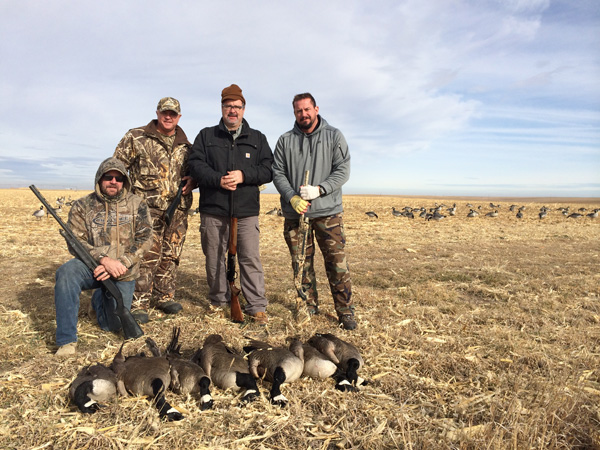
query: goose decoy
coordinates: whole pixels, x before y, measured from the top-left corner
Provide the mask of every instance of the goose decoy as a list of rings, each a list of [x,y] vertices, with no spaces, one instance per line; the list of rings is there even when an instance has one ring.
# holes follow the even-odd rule
[[[431,215],[430,213],[427,217],[427,220],[432,220],[439,221],[445,218],[447,216],[442,215],[438,210],[435,210]]]
[[[456,214],[456,203],[454,203],[452,207],[448,208],[448,214],[451,216],[455,216]]]
[[[516,218],[521,219],[523,218],[523,214],[522,211],[518,211],[516,215]]]
[[[582,214],[578,213],[574,213],[576,212],[570,214],[566,217],[569,218],[574,218],[574,219],[582,217]]]
[[[375,212],[371,211],[369,211],[365,213],[367,216],[371,217],[378,218],[378,216]]]
[[[468,218],[478,217],[479,213],[473,209],[470,209],[470,211],[467,215]]]
[[[212,408],[213,404],[213,400],[210,391],[210,379],[202,368],[197,364],[190,360],[183,359],[180,351],[181,345],[179,344],[180,328],[174,326],[171,340],[165,353],[170,365],[170,372],[171,378],[170,387],[172,391],[178,394],[198,394],[200,397],[200,404],[201,410],[206,410]]]
[[[545,218],[547,216],[547,212],[545,210],[538,212],[538,216],[540,220]]]
[[[194,209],[191,209],[191,207],[188,211],[188,215],[193,216],[199,214],[199,207],[198,207]]]
[[[268,215],[278,215],[278,210],[280,209],[276,207],[269,211],[264,214]]]
[[[598,209],[594,209],[592,212],[587,214],[587,217],[592,218],[597,218],[600,210]]]
[[[495,211],[489,212],[484,216],[491,217],[498,217],[498,212],[496,209]]]
[[[174,421],[183,419],[183,415],[169,404],[165,398],[164,393],[171,383],[170,364],[166,357],[159,356],[147,357],[143,354],[127,357],[122,354],[123,345],[115,356],[111,366],[117,377],[117,388],[119,393],[124,396],[132,395],[145,395],[150,397],[159,413],[159,418]],[[147,338],[146,342],[151,349],[157,347],[152,338]]]
[[[302,344],[298,339],[293,339],[290,344],[289,348],[279,347],[273,347],[263,341],[251,340],[249,345],[244,347],[244,351],[248,353],[248,364],[250,372],[255,378],[265,379],[272,383],[270,394],[270,400],[272,404],[283,407],[288,403],[288,399],[282,394],[280,388],[283,383],[290,383],[298,379],[302,375],[304,363],[303,348]]]
[[[93,414],[101,407],[100,402],[104,403],[109,401],[115,397],[117,390],[117,379],[115,373],[110,369],[100,364],[97,364],[92,366],[88,366],[81,370],[69,388],[69,396],[72,401],[79,409],[82,413]]]
[[[404,215],[405,214],[401,211],[395,209],[397,208],[393,207],[392,208],[392,215],[396,217],[400,217]]]
[[[329,333],[327,334],[316,334],[308,340],[308,344],[317,349],[337,365],[341,372],[345,377],[345,381],[340,382],[341,385],[350,385],[349,389],[367,384],[367,381],[358,376],[357,371],[364,366],[364,361],[357,348],[353,345]]]
[[[41,207],[32,214],[32,215],[38,218],[39,221],[42,217],[46,216],[46,213],[44,209],[44,206],[39,206]]]
[[[221,389],[230,389],[243,391],[242,398],[242,404],[255,400],[259,395],[259,390],[255,379],[250,373],[247,360],[240,354],[226,346],[221,335],[213,334],[207,337],[204,342],[203,347],[196,352],[191,358],[192,362],[200,365],[204,371],[212,380],[215,385]]]

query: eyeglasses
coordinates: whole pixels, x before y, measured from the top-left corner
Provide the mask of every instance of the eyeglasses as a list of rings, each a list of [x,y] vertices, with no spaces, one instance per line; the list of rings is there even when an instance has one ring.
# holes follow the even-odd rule
[[[239,111],[245,107],[243,105],[239,106],[241,105],[222,104],[222,108],[225,109],[231,109]]]
[[[102,177],[102,180],[105,181],[109,182],[113,180],[114,178],[118,183],[122,183],[125,181],[126,177],[123,175],[119,175],[115,176],[115,175],[104,174]]]

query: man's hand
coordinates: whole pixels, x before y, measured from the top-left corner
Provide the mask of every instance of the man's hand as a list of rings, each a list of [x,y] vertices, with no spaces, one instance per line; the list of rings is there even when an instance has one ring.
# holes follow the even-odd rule
[[[126,266],[119,261],[108,257],[104,257],[100,259],[100,265],[96,267],[93,273],[94,277],[99,281],[104,281],[112,277],[116,279],[120,276],[124,275],[128,270]]]
[[[307,186],[301,186],[300,189],[300,194],[302,199],[305,200],[312,200],[317,198],[320,197],[320,191],[319,186],[305,185]]]
[[[227,175],[226,175],[221,178],[220,185],[223,189],[234,191],[237,189],[237,185],[243,183],[244,179],[244,173],[240,170],[236,170],[232,171],[228,171]]]
[[[184,176],[183,178],[182,176],[182,181],[186,181],[186,185],[183,187],[182,192],[183,195],[187,195],[187,194],[192,192],[197,186],[198,188],[197,184],[194,179],[190,176]]]
[[[306,213],[307,210],[310,205],[309,201],[303,200],[300,196],[296,195],[291,198],[290,203],[291,205],[298,214],[302,214]]]

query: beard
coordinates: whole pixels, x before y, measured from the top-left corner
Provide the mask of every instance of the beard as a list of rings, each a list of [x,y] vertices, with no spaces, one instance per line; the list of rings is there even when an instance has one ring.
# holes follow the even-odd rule
[[[303,131],[306,131],[310,129],[318,120],[317,116],[313,121],[308,122],[298,123],[299,128]]]

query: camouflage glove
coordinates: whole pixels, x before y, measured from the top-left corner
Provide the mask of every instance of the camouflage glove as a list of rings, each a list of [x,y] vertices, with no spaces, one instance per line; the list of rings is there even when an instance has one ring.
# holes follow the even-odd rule
[[[303,200],[300,196],[296,195],[291,198],[290,203],[291,205],[298,214],[303,214],[307,211],[308,207],[310,204],[307,200]]]

